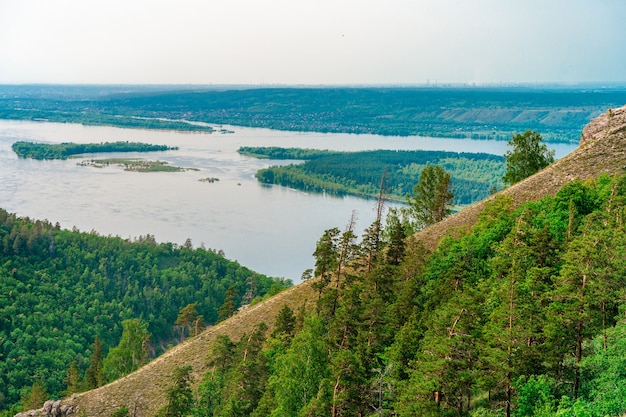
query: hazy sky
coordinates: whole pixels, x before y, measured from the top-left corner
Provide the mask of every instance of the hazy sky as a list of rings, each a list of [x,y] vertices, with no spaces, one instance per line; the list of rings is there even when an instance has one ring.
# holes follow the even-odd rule
[[[0,83],[283,84],[382,84],[544,82],[626,82],[626,0],[166,0],[0,0]]]

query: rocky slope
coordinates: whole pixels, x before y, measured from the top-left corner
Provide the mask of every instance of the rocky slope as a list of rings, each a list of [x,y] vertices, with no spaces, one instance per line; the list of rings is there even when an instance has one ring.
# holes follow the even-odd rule
[[[135,417],[152,416],[165,404],[165,394],[175,367],[191,365],[197,382],[206,369],[206,358],[212,347],[217,335],[224,334],[237,341],[244,333],[250,333],[255,324],[263,320],[271,329],[278,311],[285,303],[295,310],[306,304],[312,305],[317,297],[309,282],[305,282],[244,311],[174,348],[137,371],[119,380],[94,390],[73,396],[55,404],[55,408],[49,407],[22,413],[22,416],[54,416],[68,415],[68,411],[74,415],[109,416],[121,406],[126,406]],[[626,173],[626,106],[618,109],[613,109],[595,119],[585,127],[579,147],[573,152],[537,174],[500,192],[512,196],[516,204],[539,199],[545,196],[553,195],[565,184],[575,179],[582,180],[599,176],[603,173],[616,174]],[[418,233],[415,238],[421,240],[427,247],[434,248],[442,237],[470,227],[475,223],[488,198]]]
[[[498,193],[510,195],[516,205],[529,201],[534,201],[550,195],[554,195],[562,186],[575,179],[582,180],[599,177],[602,173],[615,174],[626,174],[626,106],[616,109],[611,109],[590,122],[583,130],[579,147],[574,151],[538,173]],[[457,232],[473,225],[487,202],[494,198],[494,195],[465,209],[424,230],[417,234],[416,238],[422,240],[426,247],[433,249],[444,235],[453,235]]]

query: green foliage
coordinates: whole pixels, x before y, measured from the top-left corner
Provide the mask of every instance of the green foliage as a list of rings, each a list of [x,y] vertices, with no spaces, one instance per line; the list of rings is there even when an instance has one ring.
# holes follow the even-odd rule
[[[112,417],[130,417],[130,413],[128,408],[126,406],[122,406],[114,412],[111,416]]]
[[[1,86],[7,93],[0,98],[0,119],[39,120],[146,128],[211,131],[211,127],[196,123],[184,123],[181,119],[211,123],[268,128],[281,130],[392,135],[506,140],[512,133],[529,129],[539,131],[551,141],[578,143],[582,129],[592,118],[609,108],[622,106],[626,99],[625,89],[549,88],[408,88],[371,87],[365,88],[342,87],[324,88],[287,88],[207,89],[203,91],[164,91],[160,88],[139,87],[134,91],[121,91],[114,87],[77,87]]]
[[[255,283],[253,296],[261,297],[270,291],[276,292],[289,285],[289,281],[265,277],[226,259],[210,250],[180,246],[169,243],[157,244],[152,236],[145,236],[132,241],[119,238],[65,230],[46,222],[29,220],[0,210],[0,323],[0,391],[5,409],[21,399],[23,390],[37,381],[44,381],[48,393],[53,397],[68,389],[67,371],[75,360],[83,390],[100,386],[104,381],[101,362],[109,350],[120,343],[124,319],[142,319],[152,337],[151,354],[159,354],[164,346],[171,345],[180,334],[173,327],[181,308],[197,302],[197,311],[209,325],[217,321],[219,308],[224,302],[226,290],[232,285],[240,295],[248,291],[251,278]],[[238,307],[241,299],[235,297],[234,301]]]
[[[183,366],[175,369],[173,377],[173,385],[167,389],[167,404],[159,414],[159,416],[168,417],[181,417],[189,415],[194,405],[194,395],[191,387],[193,380],[191,373],[192,368],[189,366]]]
[[[290,340],[294,335],[296,323],[296,318],[292,309],[288,305],[284,305],[278,313],[272,334],[272,337],[277,338]]]
[[[133,158],[107,158],[105,159],[91,159],[88,161],[83,161],[78,165],[85,166],[92,166],[98,168],[106,167],[112,165],[116,165],[121,167],[126,171],[147,173],[145,172],[180,172],[190,170],[198,170],[191,168],[184,168],[170,165],[166,162],[162,161],[155,161]]]
[[[382,230],[377,251],[399,255],[373,256],[374,261],[352,262],[347,268],[341,255],[348,243],[361,247],[358,253],[370,254],[372,227],[360,242],[336,229],[327,229],[316,247],[318,307],[307,315],[289,343],[278,342],[279,330],[260,348],[265,359],[258,363],[260,338],[245,337],[236,344],[223,344],[206,376],[205,393],[214,407],[203,415],[302,416],[521,416],[618,416],[626,413],[626,358],[626,334],[624,292],[626,285],[626,226],[624,222],[625,178],[602,177],[592,182],[569,184],[557,196],[526,204],[513,211],[510,197],[497,198],[487,205],[475,226],[456,239],[446,238],[432,254],[410,239],[398,244],[402,220],[393,212],[386,228],[399,230]],[[245,350],[252,355],[255,372],[241,368]],[[291,328],[291,314],[284,309],[279,328]],[[240,374],[246,374],[260,390],[249,392]]]
[[[236,306],[237,308],[236,301],[237,291],[235,286],[231,285],[227,290],[225,294],[224,302],[220,307],[218,311],[218,320],[222,321],[232,316],[236,311]]]
[[[28,142],[20,141],[13,144],[12,149],[19,157],[37,159],[65,159],[73,155],[96,153],[115,152],[146,152],[172,150],[178,148],[171,148],[164,145],[153,145],[136,142],[106,142],[98,144],[82,144],[72,143],[50,144]]]
[[[34,409],[38,409],[42,407],[45,401],[49,400],[49,396],[46,387],[42,381],[35,381],[31,387],[24,390],[21,400],[22,410],[26,411]]]
[[[80,372],[77,366],[77,362],[72,360],[67,371],[67,375],[64,381],[67,385],[67,389],[63,393],[63,395],[67,396],[77,392],[80,392],[83,384],[80,378]]]
[[[262,350],[266,337],[267,326],[263,323],[259,323],[250,335],[243,335],[239,342],[234,343],[225,336],[219,337],[210,358],[209,366],[211,370],[205,374],[203,381],[198,390],[198,402],[192,411],[192,415],[203,416],[248,416],[254,411],[262,397],[267,379],[267,361]]]
[[[211,353],[208,358],[209,371],[205,374],[202,382],[198,389],[197,394],[198,400],[192,414],[195,416],[217,416],[219,411],[225,402],[226,395],[224,391],[229,371],[233,368],[236,358],[236,350],[237,344],[232,342],[226,335],[218,335]]]
[[[462,153],[438,151],[400,151],[384,150],[353,152],[341,152],[288,148],[262,148],[242,147],[238,152],[250,155],[268,157],[274,159],[304,159],[305,163],[271,167],[257,171],[256,176],[260,182],[288,186],[307,191],[324,192],[339,195],[347,194],[373,198],[378,197],[381,179],[385,175],[385,191],[392,198],[399,201],[405,201],[406,195],[411,193],[422,171],[432,165],[438,165],[450,173],[450,187],[454,192],[454,203],[459,204],[469,204],[480,200],[490,195],[492,188],[501,186],[501,178],[504,173],[504,158],[500,156],[476,153]]]
[[[197,310],[198,302],[189,304],[181,309],[177,318],[175,324],[181,326],[181,343],[184,339],[185,331],[188,327],[190,335],[194,336],[198,334],[200,330],[205,327],[204,323],[204,319],[202,315],[198,314]]]
[[[271,416],[282,417],[298,416],[301,410],[308,407],[319,395],[319,391],[324,388],[322,382],[330,376],[328,366],[328,350],[324,340],[326,329],[320,317],[311,317],[306,319],[303,328],[293,340],[291,345],[284,355],[280,356],[274,368],[274,373],[269,379],[268,384],[275,403]]]
[[[435,223],[441,221],[451,213],[452,201],[455,195],[451,190],[451,176],[440,165],[427,165],[422,171],[416,184],[413,189],[413,194],[407,197],[407,201],[409,205],[411,213],[416,220],[419,229]]]
[[[505,184],[512,185],[530,176],[551,164],[554,162],[554,151],[549,151],[543,142],[540,134],[533,131],[527,130],[523,134],[515,133],[507,144],[513,148],[505,153],[506,163],[506,172],[502,178]]]
[[[277,159],[286,160],[292,159],[301,160],[310,160],[331,155],[342,154],[341,152],[334,152],[326,150],[305,149],[297,148],[265,147],[254,147],[244,146],[239,148],[238,152],[244,155],[253,156],[259,158]]]
[[[104,377],[102,371],[102,363],[104,359],[103,343],[97,334],[91,350],[91,355],[89,358],[89,366],[85,372],[84,384],[86,389],[93,389],[101,386],[104,382]]]
[[[108,354],[103,362],[103,372],[107,381],[113,381],[134,371],[147,362],[148,356],[148,348],[150,341],[151,335],[148,331],[148,323],[143,322],[139,319],[130,319],[122,322],[123,329],[120,342],[117,346],[110,349]]]
[[[575,399],[567,395],[555,396],[555,381],[546,375],[532,376],[525,378],[521,377],[517,386],[518,396],[516,416],[615,416],[623,415],[626,408],[626,356],[626,323],[622,320],[602,334],[593,339],[589,345],[589,354],[581,361],[582,377],[583,381],[580,395]]]
[[[314,283],[314,288],[319,291],[319,296],[321,297],[323,291],[330,282],[337,267],[338,261],[339,251],[338,247],[340,230],[336,228],[327,229],[316,245],[315,251],[313,255],[315,258],[315,268],[314,275],[320,278],[318,282]]]
[[[583,381],[579,401],[593,415],[622,415],[626,409],[626,323],[622,318],[619,323],[594,339],[590,344],[590,351],[587,357],[583,359],[581,363],[582,377]]]
[[[552,393],[552,389],[555,385],[554,381],[549,379],[546,375],[540,375],[538,376],[532,375],[528,377],[520,377],[517,386],[518,398],[516,415],[527,417],[544,417],[553,416],[556,410],[556,400]]]

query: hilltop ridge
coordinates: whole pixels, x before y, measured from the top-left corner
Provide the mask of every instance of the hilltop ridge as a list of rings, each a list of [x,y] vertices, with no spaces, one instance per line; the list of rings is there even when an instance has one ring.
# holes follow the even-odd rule
[[[538,200],[546,196],[553,195],[564,185],[574,180],[584,180],[597,177],[604,173],[611,174],[622,174],[626,172],[626,106],[605,112],[591,121],[583,130],[578,148],[548,167],[532,176],[503,190],[496,195],[510,195],[516,206],[525,202]],[[459,231],[470,227],[477,221],[478,215],[483,209],[486,203],[494,199],[495,195],[474,204],[434,225],[419,232],[415,237],[423,242],[426,247],[434,249],[441,238],[446,235],[454,235],[455,231]]]
[[[108,416],[124,404],[132,411],[135,407],[141,416],[155,415],[157,411],[165,402],[165,392],[170,383],[171,374],[176,367],[183,365],[191,365],[195,376],[200,375],[206,368],[205,359],[217,335],[224,334],[235,339],[250,331],[257,322],[264,321],[271,329],[278,311],[285,303],[295,310],[308,302],[314,302],[316,295],[309,281],[281,293],[262,303],[256,305],[213,327],[196,337],[174,348],[134,373],[112,383],[91,391],[74,395],[62,403],[77,407],[88,416]],[[595,119],[584,128],[579,146],[576,150],[540,172],[498,193],[511,196],[515,205],[553,195],[562,187],[573,180],[584,180],[597,177],[602,174],[624,174],[626,165],[626,106],[608,111]],[[435,248],[443,236],[455,234],[470,227],[476,222],[481,211],[492,196],[416,234],[413,238],[420,240],[428,248]],[[35,416],[46,415],[43,410],[21,414]]]

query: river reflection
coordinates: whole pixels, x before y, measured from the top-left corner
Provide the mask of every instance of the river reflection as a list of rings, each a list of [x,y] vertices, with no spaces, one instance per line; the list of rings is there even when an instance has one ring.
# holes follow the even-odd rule
[[[299,133],[226,126],[233,134],[157,131],[51,123],[23,122],[0,120],[0,207],[18,215],[60,223],[62,227],[132,238],[150,233],[158,240],[183,244],[188,237],[194,245],[223,250],[228,258],[263,274],[290,278],[297,282],[305,269],[312,268],[315,244],[325,229],[333,227],[345,228],[354,209],[358,214],[358,234],[375,219],[374,201],[351,197],[339,198],[318,194],[309,194],[277,186],[271,187],[260,185],[254,177],[256,170],[277,162],[240,156],[236,151],[241,146],[280,146],[339,150],[404,149],[446,150],[503,154],[507,149],[506,142],[339,134]],[[11,144],[19,140],[59,143],[64,142],[85,143],[126,140],[180,147],[175,151],[122,156],[162,160],[174,165],[198,170],[174,173],[142,173],[126,172],[116,167],[100,168],[77,166],[77,160],[41,161],[18,159],[11,149]],[[559,145],[554,147],[558,159],[574,149],[574,145]],[[198,181],[208,177],[219,178],[213,183]],[[106,154],[97,158],[120,155]]]

